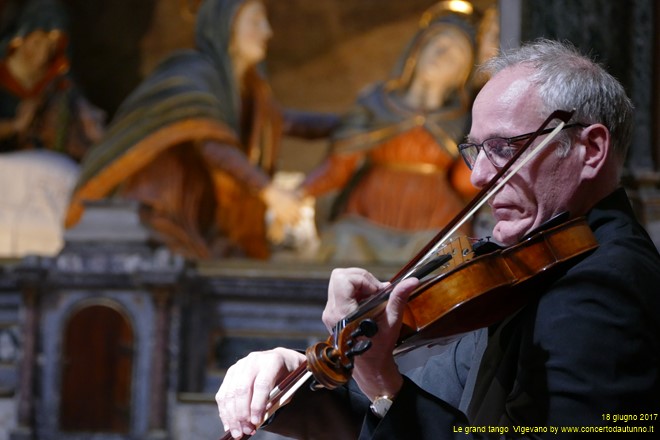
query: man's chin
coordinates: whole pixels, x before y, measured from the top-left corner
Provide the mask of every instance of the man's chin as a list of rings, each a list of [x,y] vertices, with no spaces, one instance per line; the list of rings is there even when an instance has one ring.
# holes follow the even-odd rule
[[[510,246],[516,244],[524,235],[526,229],[524,229],[519,221],[514,222],[512,221],[499,221],[495,226],[493,230],[493,236],[496,241],[506,246]]]

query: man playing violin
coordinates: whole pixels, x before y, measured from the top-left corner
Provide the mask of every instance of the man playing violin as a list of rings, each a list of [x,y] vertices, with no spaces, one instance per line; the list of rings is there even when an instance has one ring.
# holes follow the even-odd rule
[[[509,247],[557,215],[566,212],[570,218],[585,216],[600,247],[529,293],[534,298],[512,315],[492,326],[466,334],[413,372],[401,372],[392,352],[399,335],[407,298],[419,282],[411,276],[395,285],[383,313],[377,318],[378,330],[368,351],[354,358],[353,381],[334,391],[303,392],[269,422],[267,429],[290,435],[309,436],[311,422],[326,421],[317,432],[329,432],[328,438],[345,438],[337,434],[345,420],[354,422],[353,437],[381,439],[489,437],[493,436],[543,438],[580,426],[575,434],[562,433],[566,438],[584,436],[584,432],[640,432],[652,439],[660,430],[660,255],[634,216],[620,179],[632,127],[633,107],[621,85],[601,67],[566,45],[543,39],[490,60],[484,68],[492,75],[474,102],[472,126],[466,143],[458,146],[472,173],[471,182],[483,188],[534,133],[553,110],[575,110],[571,119],[548,145],[534,156],[488,200],[496,222],[492,237]],[[216,396],[221,420],[234,438],[253,433],[263,420],[269,393],[285,375],[305,361],[305,355],[282,347],[251,354],[230,368]],[[355,310],[359,303],[388,285],[361,268],[333,270],[323,320],[328,328]],[[336,411],[320,414],[311,401],[327,399],[339,404],[348,416],[340,421]],[[294,424],[286,413],[302,414]],[[544,134],[533,140],[532,145],[542,142]]]

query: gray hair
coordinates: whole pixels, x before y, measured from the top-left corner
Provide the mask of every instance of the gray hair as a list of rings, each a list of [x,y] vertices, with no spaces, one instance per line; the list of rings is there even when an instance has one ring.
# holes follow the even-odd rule
[[[529,65],[537,71],[529,78],[538,88],[540,97],[546,108],[544,113],[548,115],[556,109],[566,110],[576,109],[572,121],[590,124],[601,123],[610,130],[613,150],[620,159],[624,159],[631,140],[633,117],[633,106],[622,85],[599,64],[578,52],[574,46],[566,42],[560,42],[544,39],[539,39],[519,48],[504,52],[484,63],[480,68],[486,72],[493,75],[507,68],[519,65]],[[568,139],[564,139],[565,146],[570,146]]]

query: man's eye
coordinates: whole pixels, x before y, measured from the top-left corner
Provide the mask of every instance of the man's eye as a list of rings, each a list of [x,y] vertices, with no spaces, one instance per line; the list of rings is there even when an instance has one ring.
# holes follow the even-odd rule
[[[500,146],[495,154],[501,157],[503,157],[509,159],[514,156],[518,149],[514,146],[510,145],[502,145],[504,146]]]
[[[509,144],[503,139],[488,143],[488,147],[490,151],[490,154],[501,158],[508,159],[514,156],[518,149],[518,148],[514,146]]]

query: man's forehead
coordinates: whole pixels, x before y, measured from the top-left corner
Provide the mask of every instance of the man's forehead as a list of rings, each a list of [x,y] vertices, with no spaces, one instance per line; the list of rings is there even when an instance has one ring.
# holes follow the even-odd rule
[[[522,130],[538,126],[538,111],[540,107],[540,99],[529,79],[530,71],[526,67],[518,68],[506,69],[493,77],[483,88],[476,98],[473,107],[473,121],[470,133],[467,138],[470,142],[481,141],[493,137],[512,137],[520,134]]]
[[[529,79],[523,72],[505,70],[494,77],[486,84],[476,97],[474,104],[474,108],[477,114],[483,113],[487,115],[494,112],[500,113],[505,112],[513,112],[527,106],[537,104],[534,98],[538,96]]]
[[[515,106],[520,104],[522,100],[527,98],[529,94],[531,85],[530,81],[526,78],[518,78],[506,84],[506,86],[497,99],[500,105],[510,107]]]

